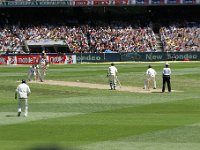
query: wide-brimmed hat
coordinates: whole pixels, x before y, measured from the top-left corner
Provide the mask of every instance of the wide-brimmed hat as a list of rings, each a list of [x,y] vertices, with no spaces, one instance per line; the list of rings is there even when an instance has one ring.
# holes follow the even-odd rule
[[[169,66],[169,63],[165,63],[165,66]]]

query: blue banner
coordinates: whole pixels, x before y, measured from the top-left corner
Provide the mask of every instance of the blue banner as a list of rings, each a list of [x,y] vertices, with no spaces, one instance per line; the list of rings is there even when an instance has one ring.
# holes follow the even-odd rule
[[[144,5],[149,4],[149,0],[136,0],[136,4]]]
[[[178,1],[176,0],[167,0],[167,4],[180,4],[176,2]]]
[[[79,62],[104,62],[105,60],[105,54],[103,53],[77,53],[76,56],[76,61]]]
[[[163,4],[163,1],[159,0],[151,0],[151,4]]]
[[[195,4],[196,2],[196,0],[183,0],[183,4]]]
[[[181,61],[191,60],[192,61],[196,61],[200,60],[200,52],[148,52],[140,53],[135,52],[131,53],[94,53],[76,54],[77,63],[78,62],[111,62],[130,61],[147,61],[145,62],[152,61],[170,61],[174,60]]]

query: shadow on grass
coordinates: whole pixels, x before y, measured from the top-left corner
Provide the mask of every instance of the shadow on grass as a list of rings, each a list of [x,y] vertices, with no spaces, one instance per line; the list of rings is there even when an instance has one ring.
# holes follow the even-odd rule
[[[157,91],[153,92],[150,93],[164,93],[161,91],[159,92]]]
[[[6,115],[6,117],[17,117],[17,115]]]

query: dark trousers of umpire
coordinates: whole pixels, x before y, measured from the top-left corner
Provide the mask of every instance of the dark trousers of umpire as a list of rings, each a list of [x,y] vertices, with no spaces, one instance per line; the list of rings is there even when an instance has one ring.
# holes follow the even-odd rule
[[[165,87],[167,82],[168,92],[171,92],[171,88],[170,77],[169,75],[163,75],[163,83],[162,92],[165,92]]]

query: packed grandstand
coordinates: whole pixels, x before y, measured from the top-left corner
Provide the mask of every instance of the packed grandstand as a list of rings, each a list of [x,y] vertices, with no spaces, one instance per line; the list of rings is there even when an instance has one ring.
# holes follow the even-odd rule
[[[0,8],[1,17],[0,26],[0,53],[28,53],[32,52],[30,47],[34,45],[61,45],[68,47],[64,53],[94,53],[111,52],[115,53],[120,52],[163,52],[161,51],[172,52],[200,51],[200,8],[198,4],[194,6],[156,6],[150,7],[146,6],[130,7],[121,6],[115,7],[61,7],[51,8],[47,7],[37,8],[38,7],[15,8],[11,7],[7,8]]]

